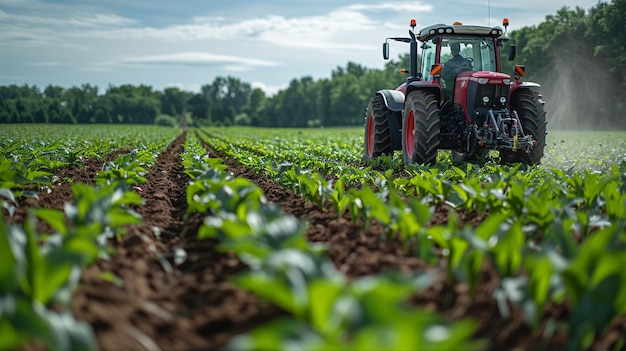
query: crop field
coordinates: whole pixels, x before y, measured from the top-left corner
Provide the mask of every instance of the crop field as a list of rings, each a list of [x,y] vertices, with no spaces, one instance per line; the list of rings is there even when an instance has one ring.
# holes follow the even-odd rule
[[[626,343],[626,131],[549,131],[542,166],[499,165],[497,152],[489,155],[481,164],[451,162],[449,153],[440,151],[436,167],[403,166],[400,154],[363,162],[363,128],[311,129],[206,128],[179,129],[151,126],[115,126],[0,125],[0,231],[0,349],[95,350],[187,350],[196,349],[257,350],[513,350],[622,350]]]

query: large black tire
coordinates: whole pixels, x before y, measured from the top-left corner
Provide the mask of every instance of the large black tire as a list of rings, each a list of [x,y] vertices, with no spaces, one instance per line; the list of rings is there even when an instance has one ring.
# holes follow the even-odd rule
[[[506,151],[501,151],[501,163],[509,163],[520,162],[529,165],[534,165],[539,164],[544,154],[544,148],[546,144],[547,125],[545,107],[545,103],[539,93],[528,89],[520,89],[513,94],[511,102],[512,109],[516,111],[526,135],[531,134],[536,142],[536,146],[528,153],[520,151],[516,152]]]
[[[364,153],[363,160],[368,161],[384,154],[391,155],[393,151],[389,119],[392,113],[386,106],[381,95],[377,95],[370,100],[366,112],[365,122]]]
[[[440,132],[440,117],[439,113],[438,102],[434,94],[426,91],[417,90],[407,94],[402,121],[402,152],[405,165],[414,164],[420,165],[435,164],[440,142],[439,136]]]

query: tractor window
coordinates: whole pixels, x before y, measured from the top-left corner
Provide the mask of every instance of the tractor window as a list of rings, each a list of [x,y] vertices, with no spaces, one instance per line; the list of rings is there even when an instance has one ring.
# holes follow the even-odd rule
[[[436,63],[436,48],[437,46],[432,39],[423,44],[422,49],[423,47],[423,55],[422,53],[423,60],[423,64],[421,68],[422,74],[423,79],[429,81],[433,80],[433,78],[430,74],[431,66]]]
[[[496,67],[494,43],[493,40],[483,40],[480,45],[481,66],[483,71],[496,71]]]
[[[471,69],[475,71],[496,71],[496,60],[495,55],[494,40],[480,36],[459,36],[452,35],[443,37],[441,48],[440,62],[445,64],[449,60],[453,58],[452,49],[454,47],[460,48],[460,54],[462,58],[470,61]]]
[[[458,38],[451,37],[443,39],[441,49],[440,62],[444,64],[453,58],[453,53],[452,48],[455,47],[461,51],[459,53],[463,59],[468,60],[471,66],[472,70],[476,70],[478,68],[475,64],[480,57],[476,52],[476,43],[470,38],[466,38],[460,37]]]

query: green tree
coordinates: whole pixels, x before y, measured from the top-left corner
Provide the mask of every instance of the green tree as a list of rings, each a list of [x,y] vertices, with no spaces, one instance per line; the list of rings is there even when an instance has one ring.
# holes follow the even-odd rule
[[[106,104],[110,107],[111,120],[118,123],[141,124],[153,124],[158,112],[160,105],[160,95],[153,91],[151,87],[143,85],[137,87],[130,85],[123,85],[119,87],[110,86],[105,94]]]
[[[160,98],[161,112],[167,115],[180,118],[185,115],[187,108],[187,102],[192,96],[191,94],[180,89],[176,87],[167,87],[164,91]]]
[[[315,100],[312,77],[305,77],[299,80],[297,79],[292,80],[289,86],[281,97],[280,104],[280,111],[277,116],[279,126],[290,127],[305,127],[309,125],[309,121],[315,120],[317,116],[316,111]]]
[[[187,102],[187,108],[191,115],[194,120],[205,121],[209,120],[209,108],[210,104],[208,96],[201,92],[192,95]]]
[[[250,84],[244,83],[238,79],[230,76],[228,77],[216,77],[210,86],[203,86],[202,90],[204,94],[208,99],[210,104],[210,117],[212,121],[227,125],[231,125],[234,121],[235,116],[244,112],[244,108],[247,106],[252,90]]]
[[[244,109],[244,112],[250,117],[250,121],[251,125],[256,126],[261,126],[261,115],[262,111],[266,104],[267,98],[263,90],[256,88],[251,91],[250,97],[247,104]]]

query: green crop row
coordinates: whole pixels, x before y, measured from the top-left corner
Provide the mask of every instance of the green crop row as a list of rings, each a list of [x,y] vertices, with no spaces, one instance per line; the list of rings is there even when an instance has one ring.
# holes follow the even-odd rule
[[[626,277],[620,269],[626,255],[626,200],[625,171],[614,167],[611,173],[603,175],[592,173],[566,175],[563,171],[553,170],[554,174],[540,170],[524,173],[513,167],[509,172],[491,176],[490,182],[465,182],[458,184],[443,180],[434,172],[427,172],[410,179],[402,178],[379,182],[381,186],[376,192],[369,188],[351,189],[345,194],[339,180],[332,185],[319,175],[299,175],[297,179],[302,196],[317,205],[329,201],[341,216],[347,210],[354,221],[379,222],[393,239],[397,234],[406,246],[413,249],[416,256],[431,264],[437,264],[442,257],[450,280],[466,281],[471,291],[475,290],[482,264],[487,259],[502,278],[498,296],[506,314],[506,299],[518,303],[532,325],[537,326],[542,316],[543,308],[548,301],[561,302],[566,297],[573,306],[568,326],[574,336],[570,346],[573,350],[585,345],[606,327],[614,317],[626,312],[623,302],[626,297]],[[476,228],[459,225],[453,211],[447,225],[428,225],[437,202],[459,209],[487,212],[491,215]],[[398,195],[397,188],[382,186],[393,183],[410,184],[414,196],[407,202]],[[591,303],[598,308],[589,309]]]
[[[87,157],[94,158],[102,158],[115,150],[123,150],[144,149],[146,145],[166,139],[170,139],[180,134],[180,130],[153,126],[125,126],[103,125],[76,126],[66,125],[33,125],[9,124],[0,126],[0,153],[3,158],[22,163],[30,162],[41,167],[46,167],[50,172],[61,166],[73,164]]]
[[[126,178],[130,184],[139,184],[143,182],[141,174],[173,137],[180,132],[177,130],[151,126],[130,128],[128,127],[95,125],[87,127],[59,125],[3,125],[0,129],[0,153],[2,157],[0,164],[0,198],[4,198],[3,206],[12,216],[17,205],[16,197],[37,197],[37,191],[47,188],[57,181],[53,173],[58,169],[66,166],[78,167],[82,166],[81,160],[88,157],[99,159],[115,151],[126,150],[126,154],[107,164],[99,175],[97,182],[102,183],[118,178]]]
[[[142,203],[142,199],[134,192],[128,190],[124,182],[114,182],[104,186],[91,186],[77,183],[72,185],[74,204],[66,204],[64,212],[53,209],[41,209],[31,210],[28,221],[22,225],[6,225],[0,216],[0,349],[12,349],[37,342],[52,350],[96,350],[95,339],[90,326],[73,318],[70,305],[72,293],[78,283],[81,273],[81,268],[94,263],[96,259],[108,257],[107,239],[121,234],[126,226],[140,222],[142,218],[128,207]],[[55,233],[50,235],[41,234],[36,232],[35,215],[54,228]]]
[[[118,156],[116,159],[105,164],[102,169],[96,176],[96,183],[101,185],[110,183],[119,180],[123,180],[129,185],[133,186],[143,184],[147,181],[144,176],[148,168],[154,164],[159,154],[164,151],[172,140],[164,139],[157,142],[147,144],[142,148],[135,149],[129,153]]]
[[[467,282],[471,291],[475,291],[483,261],[488,260],[501,276],[500,287],[496,294],[503,315],[509,315],[507,301],[515,303],[522,309],[531,325],[537,327],[543,315],[543,309],[547,302],[563,303],[566,298],[572,306],[567,328],[572,336],[569,349],[587,348],[598,333],[602,332],[615,317],[626,312],[623,302],[626,295],[626,276],[619,267],[625,263],[626,251],[626,169],[612,168],[610,173],[569,173],[556,169],[549,171],[539,168],[521,173],[518,166],[513,168],[499,168],[499,173],[490,173],[488,181],[472,177],[457,169],[460,181],[452,182],[436,172],[417,171],[412,178],[391,179],[391,172],[377,182],[377,191],[365,187],[344,192],[340,179],[331,184],[317,174],[285,173],[293,177],[302,196],[318,206],[330,201],[340,217],[346,210],[354,222],[361,220],[366,224],[376,220],[386,229],[390,238],[399,237],[406,248],[412,248],[416,256],[431,264],[438,264],[442,258],[450,281]],[[489,217],[476,228],[458,225],[454,210],[446,225],[427,226],[437,204],[469,212],[489,213]]]
[[[124,138],[113,139],[100,150],[102,156],[134,144],[138,148],[106,164],[96,177],[96,186],[77,183],[71,185],[74,202],[65,204],[63,211],[45,208],[31,209],[26,223],[10,225],[4,223],[4,214],[0,220],[0,349],[12,349],[39,344],[50,350],[93,350],[97,348],[94,336],[90,326],[74,319],[71,313],[71,296],[79,281],[82,269],[100,259],[107,259],[110,251],[109,240],[119,239],[129,225],[141,223],[142,217],[130,208],[142,204],[142,198],[128,187],[146,182],[142,175],[169,142],[172,135],[168,133],[161,135],[148,135],[131,141]],[[20,195],[20,187],[34,183],[22,175],[32,172],[46,178],[40,184],[51,185],[52,167],[45,172],[35,167],[44,167],[45,162],[32,162],[26,165],[20,162],[23,156],[18,156],[15,150],[2,150],[15,156],[2,163],[1,174],[0,204],[11,216],[17,204],[16,195]],[[36,218],[41,219],[53,229],[53,234],[37,233]],[[87,157],[95,157],[85,150],[79,149],[72,152]],[[62,143],[56,133],[49,143]],[[73,144],[89,147],[90,141]],[[28,136],[22,135],[22,142],[27,142]],[[48,152],[48,160],[55,159]],[[43,145],[35,143],[35,148]],[[112,279],[104,275],[102,279]]]
[[[353,349],[358,350],[381,349],[444,349],[477,348],[483,346],[484,342],[471,340],[476,327],[472,321],[465,320],[449,325],[439,315],[406,306],[405,301],[412,294],[428,285],[434,276],[425,273],[411,277],[394,273],[348,281],[333,265],[324,253],[324,245],[308,243],[305,238],[306,225],[289,215],[284,214],[278,206],[266,202],[260,189],[249,181],[225,172],[220,159],[209,158],[196,140],[189,138],[181,160],[192,180],[186,190],[190,214],[199,212],[205,216],[198,236],[219,239],[221,249],[236,253],[251,269],[232,278],[234,283],[282,308],[291,315],[270,322],[244,335],[234,338],[225,349]]]
[[[282,175],[285,170],[295,168],[297,173],[307,173],[314,172],[323,174],[330,178],[342,177],[347,185],[356,185],[370,181],[367,177],[371,166],[361,163],[362,149],[358,139],[351,133],[351,129],[341,129],[331,130],[327,133],[320,133],[319,131],[282,129],[276,130],[247,129],[238,130],[204,129],[211,137],[211,146],[220,152],[235,159],[243,165],[254,171],[278,182],[282,181]],[[394,166],[399,168],[399,163]]]
[[[613,318],[626,312],[623,305],[626,288],[626,276],[618,269],[625,255],[626,231],[626,165],[620,155],[603,155],[601,166],[584,161],[552,167],[500,166],[489,162],[482,166],[471,164],[455,165],[450,163],[433,167],[408,168],[401,177],[393,157],[383,158],[389,169],[385,172],[372,169],[370,163],[354,163],[354,174],[345,175],[334,171],[332,166],[302,168],[313,160],[325,160],[325,152],[316,153],[311,145],[324,144],[316,139],[298,141],[287,133],[282,139],[269,132],[267,136],[260,132],[253,137],[237,130],[229,130],[210,140],[210,145],[245,165],[291,189],[321,208],[330,203],[339,217],[348,212],[354,223],[378,221],[386,230],[389,238],[399,237],[406,248],[426,262],[444,267],[449,280],[468,283],[471,291],[475,290],[480,270],[486,260],[496,268],[501,278],[500,286],[495,295],[503,315],[509,314],[508,303],[513,303],[524,312],[530,325],[538,327],[547,302],[570,304],[571,310],[566,326],[571,336],[569,349],[585,348],[603,331]],[[457,222],[456,211],[490,215],[476,228]],[[446,225],[429,225],[434,211],[441,206],[449,207],[451,214]],[[358,153],[356,144],[345,148],[346,153]],[[562,152],[556,143],[546,150]],[[354,179],[361,180],[362,185],[354,187]],[[278,164],[287,154],[290,161]],[[623,146],[617,145],[612,150],[623,150]],[[582,166],[595,166],[588,171]]]

